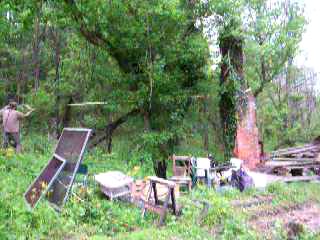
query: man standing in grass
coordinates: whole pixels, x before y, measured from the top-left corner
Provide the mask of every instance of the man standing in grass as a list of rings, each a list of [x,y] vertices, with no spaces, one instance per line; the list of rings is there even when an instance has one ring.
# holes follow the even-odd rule
[[[11,101],[8,106],[7,106],[0,110],[0,115],[2,116],[3,128],[3,134],[4,148],[7,148],[11,140],[13,142],[12,146],[15,147],[17,153],[19,153],[21,150],[20,138],[19,133],[19,123],[21,119],[30,115],[33,110],[27,104],[26,107],[28,108],[28,112],[24,114],[24,113],[17,111],[17,103],[13,101]]]

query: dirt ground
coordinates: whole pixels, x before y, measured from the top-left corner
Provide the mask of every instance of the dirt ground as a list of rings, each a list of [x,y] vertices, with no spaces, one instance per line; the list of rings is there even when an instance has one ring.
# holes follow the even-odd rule
[[[264,238],[269,239],[273,239],[274,233],[277,227],[280,226],[287,232],[288,236],[294,236],[303,231],[311,231],[315,233],[320,232],[320,206],[318,203],[310,202],[288,206],[282,205],[272,205],[272,195],[269,196],[259,197],[244,201],[235,201],[231,204],[236,208],[239,209],[249,216],[249,225],[256,231],[264,235]]]

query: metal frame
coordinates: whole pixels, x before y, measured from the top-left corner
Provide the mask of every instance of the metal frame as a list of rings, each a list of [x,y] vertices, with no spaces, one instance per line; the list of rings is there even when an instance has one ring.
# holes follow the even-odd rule
[[[24,200],[27,206],[30,211],[37,206],[38,203],[41,199],[48,191],[64,167],[66,163],[66,160],[55,154],[53,156],[47,163],[43,168],[41,171],[41,174],[39,174],[37,178],[31,183],[25,192],[23,196],[24,196]],[[27,201],[26,196],[27,194],[35,183],[37,182],[41,175],[47,167],[54,158],[55,158],[62,162],[61,166],[59,168],[51,179],[45,191],[42,191],[41,195],[40,196],[32,208],[31,204]]]
[[[69,196],[73,183],[79,167],[82,161],[83,156],[84,152],[86,149],[87,143],[91,134],[92,129],[80,128],[64,128],[62,133],[60,137],[57,145],[55,149],[55,155],[59,156],[56,153],[57,149],[64,132],[67,131],[72,131],[87,132],[87,135],[83,144],[81,151],[77,160],[77,162],[72,175],[70,182],[66,191],[65,196],[62,202],[61,206],[59,206],[56,204],[52,202],[49,202],[58,210],[59,210],[63,207]],[[68,162],[68,160],[65,161]]]

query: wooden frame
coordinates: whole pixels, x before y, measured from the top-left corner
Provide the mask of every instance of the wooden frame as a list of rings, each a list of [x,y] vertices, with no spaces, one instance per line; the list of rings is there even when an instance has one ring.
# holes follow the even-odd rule
[[[191,172],[191,157],[187,156],[178,156],[174,155],[170,158],[172,158],[173,164],[173,172],[174,176],[189,176]],[[177,162],[181,162],[182,164],[182,166],[178,166],[177,163]]]
[[[174,182],[159,178],[155,176],[151,176],[153,177],[148,177],[149,182],[150,180],[150,185],[147,196],[147,200],[144,203],[144,207],[142,211],[142,216],[143,218],[147,209],[156,213],[160,215],[159,226],[163,225],[168,209],[168,207],[172,209],[173,210],[173,214],[178,215],[178,210],[177,210],[175,194],[174,189],[176,185]],[[157,190],[156,184],[160,184],[166,186],[168,191],[164,202],[163,203],[158,199]],[[154,203],[151,202],[151,195],[153,191],[154,197]],[[171,205],[169,205],[169,201],[171,198]]]
[[[191,170],[192,166],[191,161],[191,157],[187,156],[179,156],[173,155],[171,158],[173,162],[173,175],[175,175],[171,177],[170,180],[173,181],[179,185],[185,185],[187,186],[189,191],[191,191],[192,185],[192,180],[190,176],[191,174]],[[177,162],[181,162],[182,166],[178,166]]]

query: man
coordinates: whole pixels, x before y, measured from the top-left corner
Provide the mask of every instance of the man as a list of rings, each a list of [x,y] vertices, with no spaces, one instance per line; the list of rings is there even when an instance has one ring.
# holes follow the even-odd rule
[[[28,108],[28,112],[24,114],[16,110],[17,108],[17,103],[13,101],[11,101],[8,106],[7,106],[0,110],[0,115],[2,115],[3,127],[4,135],[3,133],[4,141],[4,148],[7,148],[10,141],[14,141],[12,145],[15,147],[17,153],[19,153],[21,150],[20,138],[19,133],[19,123],[21,119],[30,115],[33,110],[27,104],[26,107]]]

